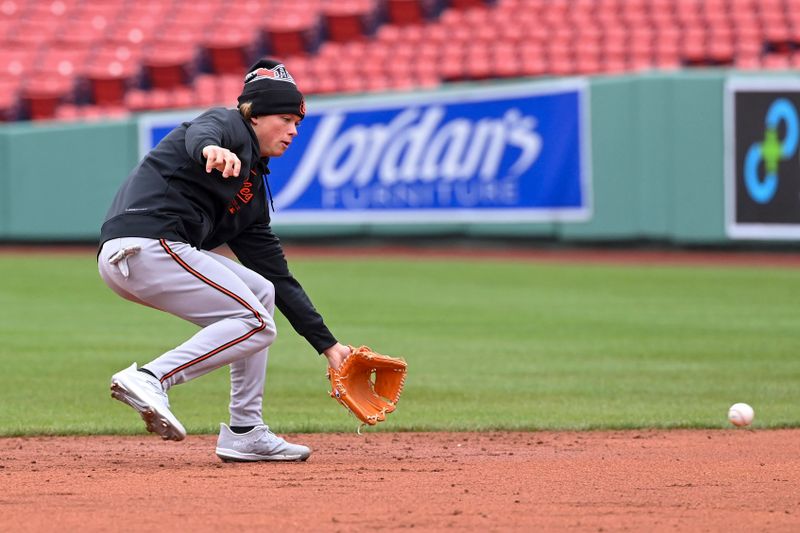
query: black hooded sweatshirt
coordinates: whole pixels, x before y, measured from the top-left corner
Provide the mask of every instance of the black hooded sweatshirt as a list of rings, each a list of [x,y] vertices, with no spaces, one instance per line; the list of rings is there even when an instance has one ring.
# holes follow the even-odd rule
[[[266,179],[268,158],[261,158],[258,140],[252,128],[237,110],[219,107],[211,109],[191,121],[182,124],[171,132],[138,164],[119,189],[102,226],[100,244],[118,237],[140,237],[184,242],[202,250],[211,250],[226,243],[242,264],[274,283],[277,306],[296,330],[320,353],[337,342],[301,286],[290,273],[280,242],[270,228],[269,207],[271,200]],[[242,162],[239,177],[223,178],[218,169],[206,174],[202,149],[210,145],[224,147],[235,153]]]

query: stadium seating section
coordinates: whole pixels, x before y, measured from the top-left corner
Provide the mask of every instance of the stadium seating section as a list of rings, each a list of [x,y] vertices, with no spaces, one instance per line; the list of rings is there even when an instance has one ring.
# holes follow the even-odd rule
[[[261,56],[281,58],[306,94],[368,92],[436,87],[452,81],[545,76],[616,74],[646,70],[697,67],[730,67],[740,69],[792,69],[800,66],[800,0],[240,0],[0,0],[0,120],[76,119],[122,116],[138,111],[234,104],[241,89],[244,69]]]

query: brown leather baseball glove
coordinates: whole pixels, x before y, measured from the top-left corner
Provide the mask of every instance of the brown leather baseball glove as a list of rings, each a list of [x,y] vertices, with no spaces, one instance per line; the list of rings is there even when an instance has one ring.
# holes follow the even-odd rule
[[[408,364],[403,359],[391,357],[374,352],[369,347],[361,346],[357,348],[351,348],[351,353],[340,366],[338,370],[328,367],[328,376],[332,389],[330,395],[366,424],[373,425],[385,420],[387,414],[395,410],[403,388]]]

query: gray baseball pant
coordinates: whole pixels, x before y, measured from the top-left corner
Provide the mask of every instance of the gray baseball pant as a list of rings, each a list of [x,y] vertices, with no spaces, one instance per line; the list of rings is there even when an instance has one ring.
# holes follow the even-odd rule
[[[160,379],[165,390],[230,364],[231,392],[230,409],[230,424],[234,426],[262,425],[262,405],[269,347],[277,335],[273,317],[275,296],[273,284],[255,272],[224,256],[206,251],[201,251],[185,243],[144,238],[124,237],[105,242],[98,257],[98,266],[101,277],[110,288],[125,299],[173,314],[203,328],[187,341],[142,366]],[[125,256],[113,265],[109,260],[115,254]],[[127,248],[129,255],[118,254]]]

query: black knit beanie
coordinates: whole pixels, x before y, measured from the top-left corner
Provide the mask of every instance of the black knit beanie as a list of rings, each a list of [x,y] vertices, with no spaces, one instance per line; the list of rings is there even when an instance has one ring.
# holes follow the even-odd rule
[[[288,72],[283,64],[269,59],[262,59],[250,67],[244,79],[244,88],[238,99],[240,105],[245,102],[252,102],[251,115],[255,116],[281,114],[285,113],[299,115],[302,119],[305,115],[305,103],[303,95],[298,89],[293,78]]]

